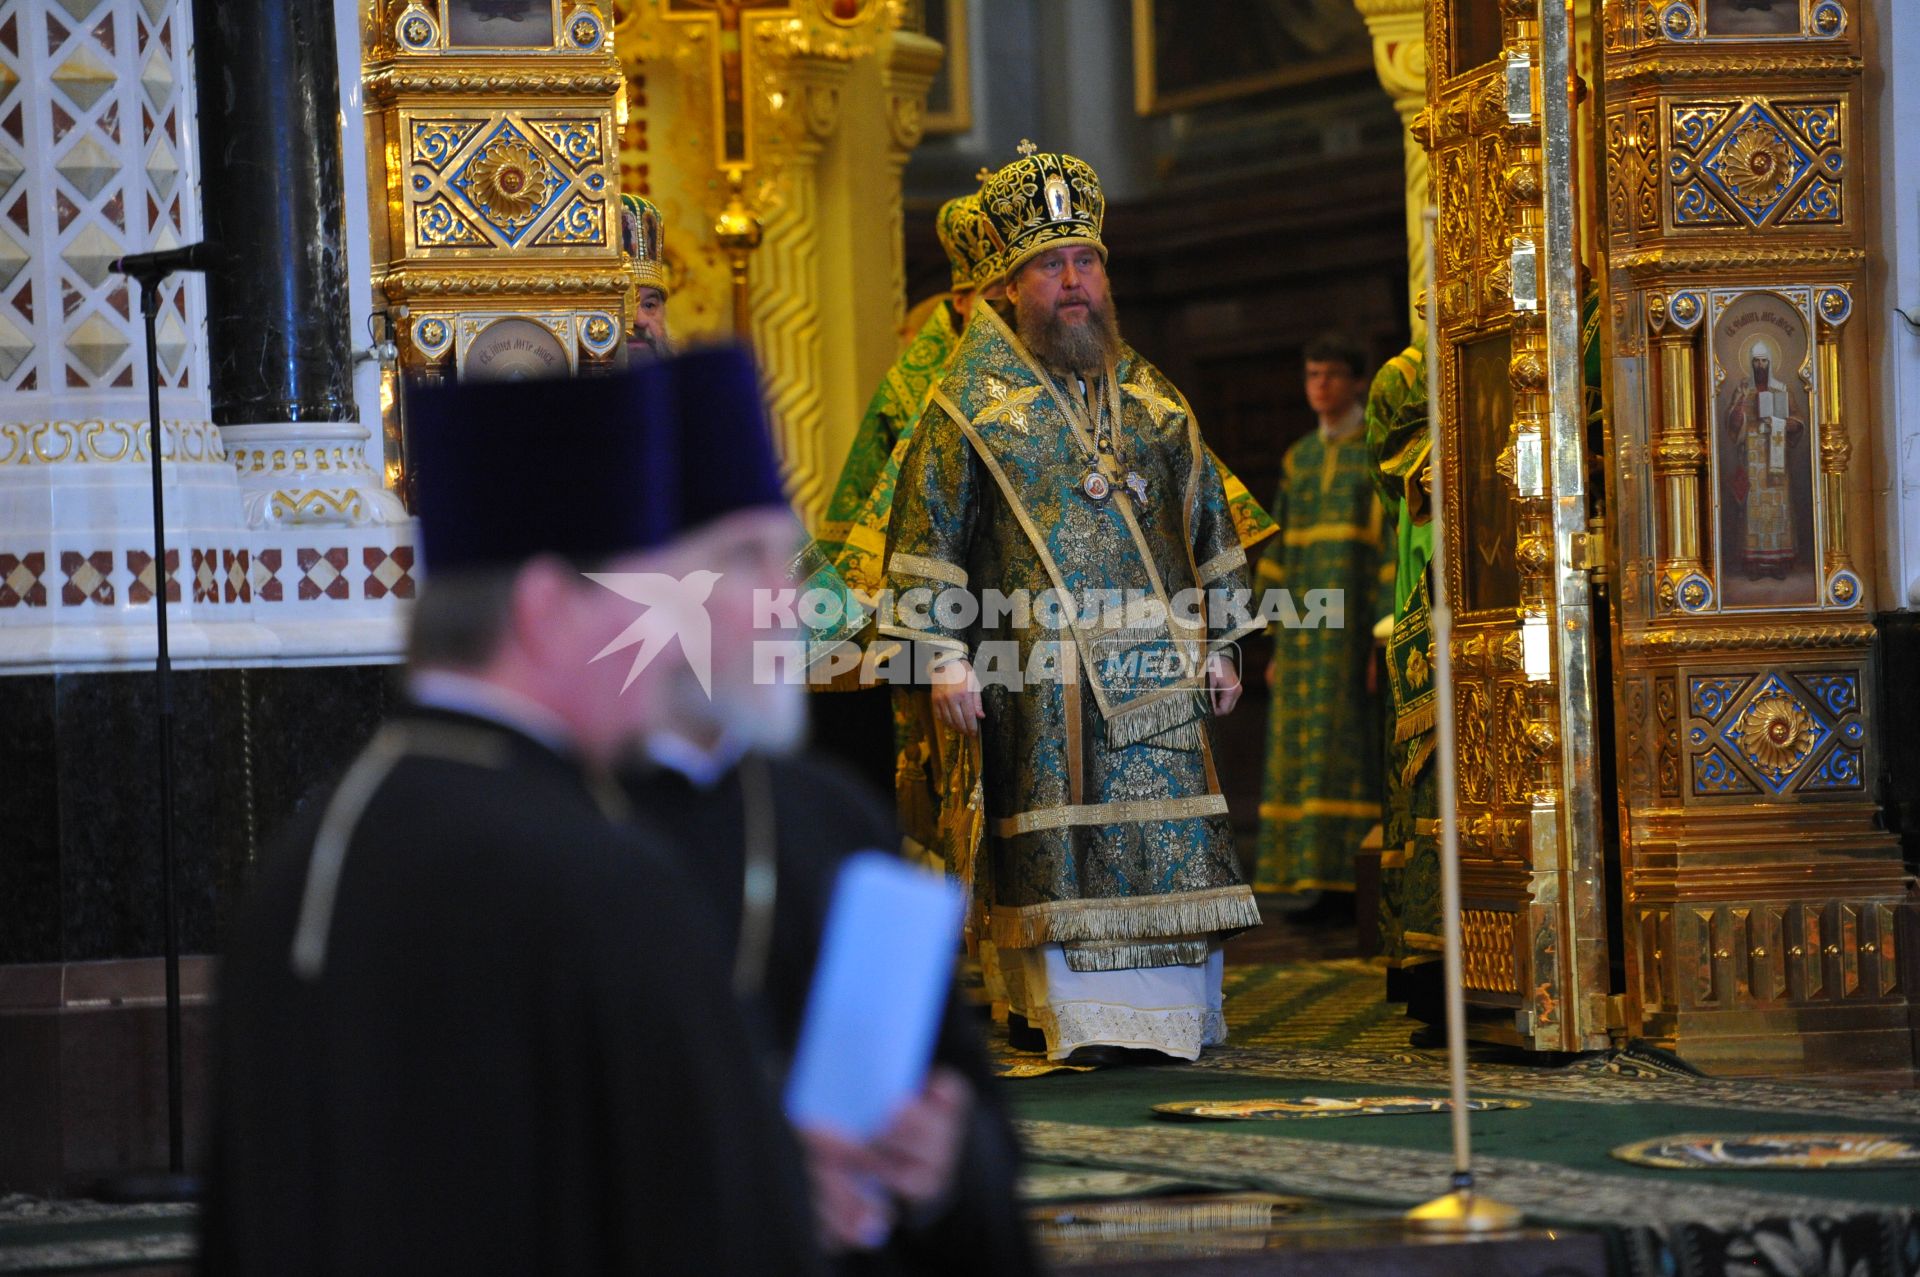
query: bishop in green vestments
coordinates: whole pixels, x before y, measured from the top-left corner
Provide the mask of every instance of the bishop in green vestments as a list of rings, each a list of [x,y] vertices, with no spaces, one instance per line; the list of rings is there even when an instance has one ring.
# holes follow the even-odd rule
[[[1374,622],[1389,612],[1394,569],[1392,533],[1373,485],[1360,399],[1365,383],[1360,354],[1338,338],[1324,338],[1305,351],[1308,397],[1319,418],[1319,427],[1288,450],[1272,512],[1282,531],[1260,560],[1258,588],[1289,590],[1303,624],[1278,627],[1269,678],[1272,700],[1256,886],[1285,892],[1354,890],[1354,855],[1370,829],[1381,820],[1380,701],[1370,677]]]
[[[1134,1048],[1190,1060],[1222,1036],[1219,937],[1260,921],[1238,867],[1213,757],[1212,720],[1239,696],[1229,645],[1257,627],[1250,617],[1204,606],[1206,591],[1245,591],[1247,567],[1221,479],[1181,392],[1119,338],[1106,283],[1098,177],[1081,160],[1027,152],[987,182],[981,204],[1003,244],[1018,333],[989,309],[979,309],[903,456],[886,546],[888,587],[896,597],[880,633],[919,643],[942,663],[934,678],[934,714],[951,730],[981,733],[986,841],[972,880],[1008,981],[1014,1009],[1044,1033],[1051,1057]]]

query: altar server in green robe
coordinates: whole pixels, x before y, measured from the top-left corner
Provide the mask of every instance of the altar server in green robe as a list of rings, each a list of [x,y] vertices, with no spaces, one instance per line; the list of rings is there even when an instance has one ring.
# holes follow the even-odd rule
[[[1271,513],[1282,529],[1260,559],[1257,588],[1288,590],[1302,623],[1277,625],[1268,682],[1272,693],[1256,887],[1290,893],[1354,890],[1354,853],[1381,816],[1380,700],[1372,672],[1374,622],[1389,612],[1394,570],[1392,531],[1372,482],[1361,399],[1366,384],[1364,356],[1350,341],[1331,335],[1309,345],[1304,356],[1308,402],[1318,416],[1317,428],[1288,449]]]

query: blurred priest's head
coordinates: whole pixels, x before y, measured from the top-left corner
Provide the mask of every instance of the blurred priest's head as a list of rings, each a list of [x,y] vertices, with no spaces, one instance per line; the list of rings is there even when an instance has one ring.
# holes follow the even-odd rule
[[[784,637],[755,627],[755,595],[780,586],[799,531],[780,485],[756,372],[744,352],[723,347],[650,363],[615,376],[416,389],[408,398],[408,436],[425,580],[412,620],[408,661],[413,679],[461,680],[482,695],[509,701],[551,726],[587,763],[616,766],[655,736],[669,733],[703,746],[727,736],[749,747],[790,745],[804,727],[804,687],[755,677],[755,642]]]

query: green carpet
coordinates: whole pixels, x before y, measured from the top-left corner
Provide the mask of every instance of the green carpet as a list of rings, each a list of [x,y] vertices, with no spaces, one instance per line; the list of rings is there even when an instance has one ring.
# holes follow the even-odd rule
[[[1685,1192],[1690,1186],[1713,1185],[1909,1207],[1920,1203],[1920,1171],[1663,1171],[1630,1165],[1609,1156],[1615,1145],[1681,1132],[1872,1131],[1914,1136],[1920,1125],[1909,1121],[1871,1121],[1827,1115],[1782,1114],[1753,1107],[1711,1107],[1655,1101],[1598,1109],[1590,1103],[1530,1097],[1528,1108],[1474,1114],[1472,1127],[1477,1154],[1548,1161],[1573,1169],[1642,1182],[1655,1192]],[[1028,1080],[1007,1088],[1018,1118],[1097,1127],[1157,1127],[1176,1132],[1208,1131],[1313,1142],[1337,1148],[1354,1145],[1444,1153],[1450,1149],[1450,1123],[1445,1114],[1227,1123],[1171,1122],[1152,1115],[1152,1105],[1166,1101],[1244,1099],[1293,1093],[1345,1097],[1398,1093],[1444,1096],[1444,1089],[1310,1079],[1293,1082],[1268,1076],[1234,1075],[1173,1067],[1105,1070],[1086,1074],[1064,1073]]]
[[[1875,1094],[1776,1083],[1623,1073],[1601,1056],[1556,1068],[1494,1063],[1474,1064],[1472,1094],[1525,1097],[1530,1107],[1474,1115],[1475,1168],[1480,1189],[1519,1208],[1536,1226],[1599,1228],[1607,1237],[1615,1271],[1626,1277],[1913,1277],[1920,1272],[1920,1171],[1664,1171],[1622,1163],[1609,1155],[1615,1145],[1669,1134],[1850,1131],[1920,1135],[1920,1094]],[[1122,1173],[1121,1185],[1159,1180],[1288,1194],[1374,1208],[1404,1208],[1444,1193],[1451,1169],[1450,1123],[1445,1114],[1252,1122],[1175,1122],[1153,1116],[1152,1105],[1173,1100],[1229,1100],[1281,1095],[1445,1094],[1444,1061],[1427,1053],[1239,1046],[1209,1052],[1199,1065],[1064,1073],[1007,1084],[1031,1166]]]

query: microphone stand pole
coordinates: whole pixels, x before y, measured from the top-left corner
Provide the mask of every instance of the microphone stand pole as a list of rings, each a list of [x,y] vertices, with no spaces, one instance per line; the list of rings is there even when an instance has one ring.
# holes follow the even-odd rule
[[[1447,525],[1453,515],[1444,483],[1439,390],[1445,381],[1438,361],[1440,324],[1435,273],[1437,212],[1429,206],[1424,216],[1427,249],[1425,366],[1428,387],[1429,481],[1428,495],[1432,530],[1431,582],[1433,594],[1430,625],[1437,706],[1436,780],[1441,820],[1441,869],[1446,1033],[1450,1079],[1453,1168],[1449,1193],[1412,1209],[1406,1217],[1412,1227],[1425,1231],[1453,1234],[1492,1233],[1516,1230],[1522,1222],[1521,1212],[1478,1191],[1473,1170],[1466,1061],[1465,1011],[1456,775],[1456,740],[1451,653],[1452,617],[1447,574]]]
[[[114,265],[138,284],[144,328],[149,417],[148,443],[153,511],[156,640],[155,681],[157,711],[158,826],[163,924],[168,1131],[168,1169],[166,1175],[133,1175],[107,1185],[107,1193],[115,1198],[141,1200],[187,1200],[197,1195],[197,1184],[185,1172],[182,1008],[179,967],[180,949],[174,861],[174,705],[167,608],[170,574],[167,567],[162,457],[163,441],[156,334],[161,282],[173,272],[173,266],[127,260]]]

